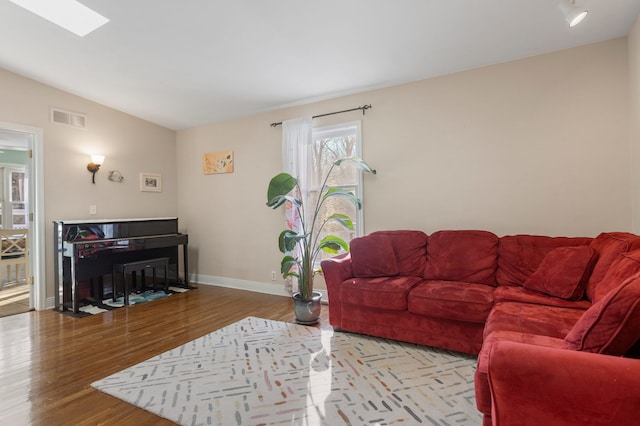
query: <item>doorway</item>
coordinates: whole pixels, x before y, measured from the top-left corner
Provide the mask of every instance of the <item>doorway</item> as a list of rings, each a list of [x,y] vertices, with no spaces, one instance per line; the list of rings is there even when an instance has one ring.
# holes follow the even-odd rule
[[[42,129],[7,123],[0,123],[0,304],[0,317],[36,309],[41,310],[46,308],[46,290],[44,286],[43,210],[42,143]]]
[[[28,182],[29,177],[26,168],[28,160],[28,150],[19,148],[0,145],[0,317],[28,311],[33,307],[31,297],[28,255],[29,251],[29,224],[27,212],[29,211]]]

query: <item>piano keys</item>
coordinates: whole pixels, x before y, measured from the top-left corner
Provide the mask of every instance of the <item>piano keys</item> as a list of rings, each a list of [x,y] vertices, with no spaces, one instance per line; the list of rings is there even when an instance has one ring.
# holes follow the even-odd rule
[[[54,221],[56,301],[56,309],[61,311],[70,310],[78,314],[81,300],[81,294],[92,283],[103,282],[104,278],[112,275],[114,264],[131,262],[163,257],[169,257],[169,282],[182,284],[188,287],[188,235],[178,233],[178,218],[146,218],[135,219],[97,220],[93,221],[61,220]],[[179,276],[181,259],[182,261],[183,281]],[[182,260],[178,251],[178,246],[182,246]],[[115,292],[115,279],[111,276],[112,286]]]

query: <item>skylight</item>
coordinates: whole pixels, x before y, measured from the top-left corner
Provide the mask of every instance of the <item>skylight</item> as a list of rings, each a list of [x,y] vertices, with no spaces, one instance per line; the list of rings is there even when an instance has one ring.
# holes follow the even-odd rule
[[[10,0],[11,2],[81,37],[83,37],[108,22],[107,18],[87,7],[75,0]]]

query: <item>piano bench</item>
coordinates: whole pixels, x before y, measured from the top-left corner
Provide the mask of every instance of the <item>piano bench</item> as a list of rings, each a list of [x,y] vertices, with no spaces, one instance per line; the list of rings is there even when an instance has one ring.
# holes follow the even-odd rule
[[[113,264],[113,299],[115,302],[117,295],[117,276],[122,275],[124,298],[124,304],[129,306],[129,293],[131,289],[131,283],[127,278],[128,275],[132,276],[135,272],[136,280],[140,279],[141,285],[146,287],[145,280],[147,273],[151,272],[153,279],[153,290],[156,291],[156,270],[161,267],[164,271],[164,289],[168,292],[169,282],[168,273],[169,257],[163,257],[133,262]]]

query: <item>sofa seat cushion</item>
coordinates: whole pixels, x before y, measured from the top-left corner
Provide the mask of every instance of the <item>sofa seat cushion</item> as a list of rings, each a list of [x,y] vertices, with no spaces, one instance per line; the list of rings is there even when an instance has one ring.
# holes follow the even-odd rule
[[[427,247],[427,261],[424,272],[424,278],[430,280],[440,280],[487,284],[495,286],[495,275],[497,266],[498,238],[495,234],[485,231],[462,230],[458,231],[438,231],[430,236]]]
[[[595,250],[588,246],[579,246],[575,247],[562,247],[556,248],[549,252],[533,274],[528,277],[524,284],[524,288],[536,291],[567,300],[578,300],[583,298],[586,285],[597,256]]]
[[[410,290],[423,280],[419,277],[413,277],[395,276],[393,277],[361,278],[355,278],[344,281],[340,287],[341,303],[359,305],[366,307],[390,310],[407,310],[407,297]]]
[[[370,277],[393,276],[398,275],[398,270],[396,258],[391,240],[388,236],[381,234],[374,234],[366,236],[352,239],[350,245],[351,258],[353,275],[356,277]]]
[[[564,348],[564,343],[563,339],[526,333],[522,333],[513,331],[498,331],[490,334],[485,338],[482,348],[478,356],[478,360],[475,373],[474,384],[476,400],[476,405],[479,411],[486,414],[491,414],[491,398],[488,377],[489,358],[493,344],[499,341],[507,341],[530,344],[538,346],[557,348]]]
[[[618,356],[622,356],[640,340],[640,274],[636,274],[616,288],[585,312],[566,336],[565,341],[568,349]]]
[[[586,295],[589,300],[594,301],[596,288],[604,278],[607,272],[619,255],[640,247],[640,237],[630,233],[618,232],[613,232],[609,233],[603,233],[597,236],[590,245],[597,253],[598,257],[586,287]]]
[[[495,288],[489,285],[452,281],[435,280],[423,282],[411,290],[408,299],[408,310],[413,313],[428,316],[446,319],[479,323],[484,323],[493,305],[493,292]]]
[[[529,276],[535,272],[547,254],[556,248],[561,247],[565,247],[589,245],[593,238],[579,237],[555,237],[531,235],[513,235],[511,236],[505,236],[500,238],[499,246],[498,269],[496,275],[496,279],[499,286],[503,285],[522,286]]]
[[[498,331],[512,331],[546,336],[563,339],[582,315],[586,311],[579,309],[563,308],[552,306],[536,305],[527,303],[505,302],[500,302],[495,304],[487,319],[483,335],[486,338],[490,333]]]
[[[585,299],[575,301],[567,300],[545,294],[537,291],[527,290],[526,288],[513,286],[498,286],[494,292],[494,302],[517,302],[560,307],[586,310],[591,306],[591,302]]]

